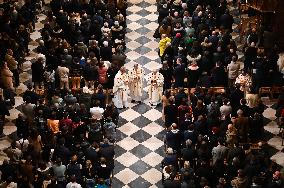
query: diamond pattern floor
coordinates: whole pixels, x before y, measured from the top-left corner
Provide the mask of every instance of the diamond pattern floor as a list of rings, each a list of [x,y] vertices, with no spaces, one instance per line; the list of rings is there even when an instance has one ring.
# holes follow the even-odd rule
[[[161,107],[152,108],[147,101],[145,93],[144,102],[139,105],[133,105],[128,109],[121,111],[117,132],[118,140],[117,140],[115,165],[113,183],[113,188],[130,187],[142,188],[149,187],[162,187],[161,180],[161,172],[160,163],[164,155],[164,145],[163,141],[164,129],[162,128]],[[156,0],[150,0],[144,1],[130,0],[128,8],[127,15],[128,32],[126,36],[127,46],[126,52],[127,58],[126,68],[131,68],[135,61],[143,66],[147,75],[152,70],[162,67],[157,53],[158,43],[153,37],[154,31],[158,26],[157,21],[158,15],[156,11]],[[264,98],[264,102],[267,107],[264,114],[266,123],[265,130],[270,150],[271,159],[284,166],[284,153],[282,153],[281,138],[277,136],[279,130],[275,118],[275,109],[272,103]],[[21,106],[23,102],[21,95],[27,88],[26,84],[31,82],[30,65],[35,59],[37,55],[33,50],[24,63],[24,71],[20,76],[21,84],[17,91],[16,105],[10,110],[11,116],[7,117],[9,121],[4,128],[4,133],[11,138],[16,130],[13,120],[17,117],[21,110]],[[39,15],[36,30],[31,36],[34,41],[30,43],[29,47],[32,51],[37,45],[37,41],[40,37],[40,30],[46,17],[45,15]],[[10,146],[11,139],[7,138],[0,141],[0,151]],[[3,152],[0,152],[0,162],[7,158]],[[237,41],[238,37],[237,31],[232,33]],[[236,19],[235,29],[240,19]],[[147,92],[147,86],[143,90]],[[242,58],[243,53],[239,52]],[[241,49],[241,44],[238,49]]]
[[[162,117],[161,108],[152,108],[145,98],[143,103],[139,105],[135,105],[128,109],[121,112],[120,115],[120,122],[124,122],[123,124],[119,124],[118,132],[121,133],[117,143],[114,177],[113,182],[113,187],[136,187],[140,188],[151,187],[162,187],[161,182],[160,162],[163,158],[163,148],[164,144],[161,136],[159,136],[164,130],[161,125],[159,120]],[[152,36],[154,31],[158,26],[156,21],[158,16],[156,12],[155,0],[148,1],[136,2],[130,1],[128,9],[127,23],[128,29],[128,33],[126,36],[127,45],[126,54],[129,61],[125,65],[126,68],[132,68],[134,63],[139,63],[145,70],[146,74],[149,74],[153,69],[157,69],[161,67],[157,53],[158,43]]]

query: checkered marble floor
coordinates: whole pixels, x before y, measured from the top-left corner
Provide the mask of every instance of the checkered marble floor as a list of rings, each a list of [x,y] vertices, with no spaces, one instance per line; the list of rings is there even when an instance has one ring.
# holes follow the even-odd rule
[[[135,187],[139,188],[152,187],[162,187],[161,180],[161,169],[160,165],[164,155],[164,145],[163,140],[164,130],[162,126],[162,107],[152,108],[146,98],[147,87],[145,86],[144,102],[139,105],[131,104],[130,108],[124,110],[120,112],[119,128],[117,129],[118,139],[116,149],[116,156],[114,173],[113,186],[114,188],[127,187]],[[158,43],[153,37],[154,32],[158,25],[157,20],[158,16],[156,11],[157,9],[155,0],[145,1],[136,1],[130,0],[127,11],[127,29],[126,42],[127,50],[126,48],[127,62],[124,66],[128,69],[133,67],[134,63],[139,63],[144,69],[147,76],[152,70],[161,68],[161,64],[157,53]]]
[[[144,102],[139,105],[131,104],[129,108],[121,111],[117,132],[118,138],[116,149],[115,164],[113,183],[113,188],[130,187],[144,188],[153,187],[162,187],[161,182],[161,172],[160,163],[164,155],[164,151],[163,136],[165,133],[162,127],[163,123],[161,116],[162,107],[152,108],[146,98],[147,86],[145,89]],[[127,58],[126,68],[132,68],[133,64],[137,62],[144,67],[146,74],[148,74],[154,69],[160,68],[161,64],[157,54],[158,42],[152,37],[156,28],[158,27],[157,20],[158,16],[155,0],[142,1],[140,0],[130,0],[127,12],[128,13],[127,20],[128,25],[126,38],[127,46],[126,52]],[[21,110],[21,106],[23,103],[22,94],[27,89],[26,85],[31,81],[31,65],[38,55],[33,50],[38,46],[37,42],[40,37],[40,30],[43,26],[46,15],[40,14],[37,21],[35,31],[31,35],[32,41],[29,46],[31,53],[27,58],[23,66],[23,73],[20,74],[21,85],[17,89],[16,105],[10,111],[10,116],[6,118],[9,120],[5,125],[4,130],[4,134],[8,136],[0,141],[0,162],[7,158],[6,154],[2,152],[5,148],[9,147],[11,142],[14,137],[16,129],[14,122]],[[284,167],[284,153],[280,151],[284,148],[281,144],[281,138],[277,135],[279,131],[276,121],[275,113],[276,112],[274,103],[267,98],[263,98],[266,108],[264,113],[265,119],[265,139],[268,141],[271,158]],[[232,34],[235,40],[239,39],[237,27],[239,23],[240,19],[235,17],[234,31]],[[239,14],[235,8],[231,8],[230,11],[237,15]],[[238,51],[238,55],[243,59],[243,53]],[[238,43],[239,50],[243,47]]]

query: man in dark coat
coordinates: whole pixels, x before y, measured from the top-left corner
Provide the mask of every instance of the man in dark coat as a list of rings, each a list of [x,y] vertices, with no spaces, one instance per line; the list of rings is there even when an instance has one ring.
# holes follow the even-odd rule
[[[44,70],[43,63],[44,59],[41,57],[39,57],[38,60],[31,65],[32,73],[32,80],[34,83],[34,87],[37,88],[37,87],[41,88],[42,83],[44,80]]]
[[[173,75],[175,80],[174,87],[174,88],[183,87],[184,85],[185,68],[185,65],[182,63],[180,58],[178,58],[177,61],[177,65],[174,70]]]
[[[252,62],[253,62],[256,60],[257,56],[257,50],[256,45],[253,41],[248,48],[246,50],[244,54],[245,59],[244,62],[244,70],[248,71],[249,70],[252,68]]]
[[[222,67],[220,62],[218,62],[217,61],[216,66],[212,71],[211,78],[212,76],[212,81],[214,86],[223,86],[223,87],[227,85],[227,75],[223,66]]]
[[[165,125],[166,127],[170,127],[173,123],[178,123],[177,117],[178,115],[178,110],[177,105],[176,107],[174,103],[174,99],[173,97],[169,99],[169,105],[165,106],[164,110],[165,120]]]
[[[177,124],[173,123],[169,131],[166,133],[165,138],[165,143],[168,148],[172,148],[173,150],[177,152],[180,151],[181,137],[180,132],[178,128]]]
[[[227,11],[226,9],[225,14],[223,14],[220,18],[221,27],[222,25],[224,29],[228,29],[230,32],[232,29],[232,25],[234,22],[233,16],[231,15],[230,14],[228,9]]]
[[[112,57],[112,47],[110,46],[108,41],[104,41],[103,44],[104,45],[100,48],[101,58],[103,61],[110,61],[111,63]]]

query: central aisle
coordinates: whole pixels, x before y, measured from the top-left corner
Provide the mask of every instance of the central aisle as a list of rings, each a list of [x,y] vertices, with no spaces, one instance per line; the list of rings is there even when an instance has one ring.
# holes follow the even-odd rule
[[[145,89],[144,102],[141,104],[130,104],[130,108],[121,111],[117,132],[118,138],[116,149],[116,154],[114,174],[113,187],[117,188],[126,187],[136,188],[161,187],[161,164],[164,154],[164,145],[163,140],[164,130],[162,126],[163,125],[161,107],[152,108],[147,101],[147,88],[145,84],[144,91]],[[144,68],[146,75],[155,69],[159,69],[161,65],[157,52],[158,44],[153,37],[154,31],[158,27],[157,20],[158,17],[157,13],[156,0],[145,1],[131,0],[128,5],[126,44],[127,48],[126,50],[127,60],[125,66],[128,70],[133,67],[134,63],[138,63]]]

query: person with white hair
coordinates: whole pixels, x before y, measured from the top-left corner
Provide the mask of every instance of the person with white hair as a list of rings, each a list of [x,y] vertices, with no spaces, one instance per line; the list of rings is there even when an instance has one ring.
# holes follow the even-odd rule
[[[155,106],[156,105],[160,104],[161,102],[162,97],[163,89],[164,78],[163,75],[156,70],[155,70],[146,78],[148,86],[149,86],[148,92],[149,96],[149,100],[150,104]]]
[[[115,106],[120,109],[127,107],[128,107],[128,100],[127,102],[129,95],[129,89],[128,85],[129,81],[129,77],[126,71],[125,67],[121,67],[119,72],[116,75],[114,79],[114,83],[113,90],[114,96],[113,101]]]
[[[112,52],[112,47],[106,39],[104,42],[103,40],[103,45],[100,49],[101,60],[106,61],[110,61],[111,63],[113,53]]]
[[[131,101],[132,103],[137,102],[138,102],[140,105],[143,92],[143,81],[144,75],[145,73],[143,68],[137,63],[136,63],[133,68],[129,71],[129,84],[130,96],[132,100]]]

